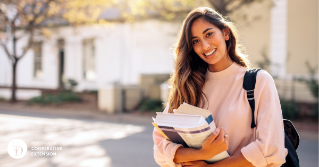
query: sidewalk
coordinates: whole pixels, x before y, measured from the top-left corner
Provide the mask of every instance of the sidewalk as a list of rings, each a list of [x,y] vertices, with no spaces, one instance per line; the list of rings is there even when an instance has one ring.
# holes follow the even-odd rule
[[[0,103],[0,110],[5,111],[9,113],[12,112],[12,114],[21,114],[25,113],[30,114],[34,113],[35,114],[41,114],[60,117],[64,117],[66,118],[71,117],[75,117],[85,119],[92,119],[97,120],[114,122],[121,123],[126,123],[146,125],[151,125],[152,121],[152,117],[156,117],[156,114],[147,112],[146,113],[142,113],[138,111],[120,114],[108,114],[101,111],[73,110],[69,108],[65,109],[66,108],[54,108],[54,109],[46,107],[36,106],[30,106],[23,104],[18,104],[18,105],[7,103]],[[300,136],[301,140],[307,140],[318,141],[318,122],[297,121],[293,121],[294,124]]]
[[[142,113],[138,111],[130,112],[129,113],[125,112],[121,114],[109,114],[105,112],[94,110],[95,111],[82,110],[76,109],[78,110],[73,110],[69,108],[51,108],[39,106],[30,106],[23,104],[18,104],[0,103],[0,110],[3,111],[11,112],[14,114],[21,114],[25,113],[30,114],[40,114],[52,116],[63,117],[67,118],[69,117],[73,117],[85,119],[91,119],[104,121],[108,121],[122,123],[129,123],[138,124],[151,125],[152,121],[152,117],[154,117],[157,115],[154,113],[150,113],[148,112]]]

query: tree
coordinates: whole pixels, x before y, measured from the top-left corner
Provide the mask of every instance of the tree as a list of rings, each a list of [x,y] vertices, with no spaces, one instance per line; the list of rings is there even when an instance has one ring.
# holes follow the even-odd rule
[[[10,60],[12,65],[12,75],[11,98],[11,102],[16,102],[16,91],[17,87],[16,82],[17,64],[26,54],[32,47],[35,35],[46,36],[50,36],[50,29],[52,26],[67,25],[72,26],[82,24],[104,24],[108,22],[98,16],[108,8],[113,7],[121,9],[121,19],[126,20],[133,21],[137,18],[145,18],[145,16],[150,16],[161,17],[168,20],[174,19],[178,13],[184,15],[192,9],[195,2],[194,0],[124,0],[120,1],[116,0],[36,0],[0,0],[0,45],[3,49]],[[241,7],[257,1],[264,1],[262,0],[208,0],[217,11],[224,15],[227,15]],[[25,43],[22,49],[17,47],[17,43],[23,38],[27,39],[27,43]]]
[[[65,1],[63,0],[0,0],[0,44],[8,57],[11,61],[12,65],[12,75],[11,98],[11,102],[16,102],[16,71],[18,62],[24,57],[34,42],[34,35],[43,35],[47,36],[50,35],[49,27],[61,24],[68,24],[72,25],[84,23],[96,23],[100,14],[104,9],[113,4],[112,0],[72,0]],[[17,42],[23,38],[28,38],[27,42],[23,48],[21,53],[18,53]]]
[[[237,10],[244,6],[250,5],[257,2],[262,2],[266,0],[208,0],[208,1],[218,12],[224,16],[227,16]]]

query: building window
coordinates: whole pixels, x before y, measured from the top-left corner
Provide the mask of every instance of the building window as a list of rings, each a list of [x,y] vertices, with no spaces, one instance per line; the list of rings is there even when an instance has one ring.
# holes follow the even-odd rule
[[[37,78],[42,78],[43,73],[42,68],[42,42],[35,42],[33,43],[34,59],[34,77]]]
[[[96,78],[96,71],[95,58],[95,54],[94,39],[87,39],[83,40],[83,73],[84,79],[88,80],[89,81],[94,81]]]

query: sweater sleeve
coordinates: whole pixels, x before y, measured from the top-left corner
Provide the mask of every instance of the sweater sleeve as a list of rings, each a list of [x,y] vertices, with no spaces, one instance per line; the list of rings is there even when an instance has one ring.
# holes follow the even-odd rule
[[[181,164],[175,164],[173,160],[175,155],[176,150],[181,146],[183,146],[181,144],[177,144],[172,142],[165,139],[155,127],[153,132],[154,150],[154,158],[158,165],[159,165],[162,167],[181,167]],[[162,112],[167,113],[168,111],[168,106],[166,106],[165,110]]]
[[[244,157],[255,166],[259,167],[280,166],[285,162],[285,157],[287,154],[287,150],[284,145],[284,131],[282,119],[282,113],[279,99],[277,91],[273,80],[269,73],[263,70],[258,72],[257,76],[254,97],[255,95],[255,118],[256,122],[255,141],[242,148],[241,151]]]

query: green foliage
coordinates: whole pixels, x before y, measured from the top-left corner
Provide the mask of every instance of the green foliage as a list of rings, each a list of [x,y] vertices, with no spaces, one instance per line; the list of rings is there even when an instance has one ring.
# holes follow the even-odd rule
[[[6,99],[2,97],[0,97],[0,101],[6,101]]]
[[[54,95],[52,94],[44,96],[41,96],[35,97],[29,100],[28,103],[31,104],[37,103],[38,104],[58,104],[66,102],[79,102],[81,101],[81,97],[77,94],[73,92],[68,91],[66,92],[61,92]]]
[[[319,88],[318,90],[319,84],[318,86],[318,81],[315,76],[316,76],[316,67],[312,67],[308,61],[305,62],[307,63],[305,63],[309,73],[310,77],[311,78],[305,79],[307,78],[298,78],[298,80],[305,83],[313,96],[314,97],[318,100],[318,92]]]
[[[316,72],[317,68],[310,65],[309,61],[306,61],[305,64],[308,70],[310,76],[308,77],[310,78],[297,78],[297,80],[298,80],[306,84],[306,85],[314,98],[316,98],[317,103],[316,107],[313,111],[314,115],[317,116],[318,116],[318,94],[319,88],[318,79],[316,79]]]
[[[283,115],[284,120],[285,119],[296,119],[299,113],[298,108],[295,102],[291,101],[289,101],[281,99],[280,101]]]
[[[157,112],[161,112],[163,109],[163,105],[161,100],[157,100],[145,99],[147,100],[143,100],[141,103],[140,107],[140,111],[144,112],[145,111]]]
[[[258,67],[260,67],[260,68],[265,70],[269,70],[269,66],[272,64],[271,60],[270,60],[268,55],[267,52],[267,48],[268,47],[264,46],[261,51],[262,60],[257,62]]]

